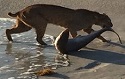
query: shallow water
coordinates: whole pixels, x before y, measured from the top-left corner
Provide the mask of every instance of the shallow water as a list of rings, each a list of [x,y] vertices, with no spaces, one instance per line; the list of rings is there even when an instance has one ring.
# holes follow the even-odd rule
[[[49,44],[48,46],[44,46],[42,47],[38,45],[35,39],[36,34],[35,36],[34,30],[29,31],[24,33],[18,34],[16,34],[12,35],[14,41],[13,43],[9,43],[7,40],[5,33],[5,31],[7,28],[11,28],[15,21],[14,19],[5,18],[1,18],[0,21],[0,79],[37,79],[37,78],[33,73],[38,70],[43,68],[44,67],[50,66],[54,68],[52,69],[56,69],[57,62],[56,64],[54,60],[54,59],[57,54],[57,52],[52,44],[53,36],[47,35],[45,35],[43,40],[48,44]]]

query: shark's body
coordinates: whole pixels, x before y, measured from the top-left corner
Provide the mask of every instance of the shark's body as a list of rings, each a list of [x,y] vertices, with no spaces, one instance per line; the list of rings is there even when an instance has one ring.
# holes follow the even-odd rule
[[[69,52],[77,51],[82,48],[84,47],[92,41],[97,37],[101,35],[103,32],[108,31],[112,31],[112,29],[110,28],[104,28],[102,29],[97,31],[85,36],[79,36],[75,38],[71,39],[68,39],[69,35],[69,30],[67,29],[60,33],[60,35],[56,38],[55,42],[55,46],[57,50],[61,53],[66,54]]]

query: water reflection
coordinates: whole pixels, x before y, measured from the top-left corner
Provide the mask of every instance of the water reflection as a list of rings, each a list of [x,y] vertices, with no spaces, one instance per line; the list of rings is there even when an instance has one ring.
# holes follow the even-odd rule
[[[12,52],[12,43],[8,43],[6,47],[6,51],[5,49],[6,53],[7,54],[11,54]]]
[[[33,76],[34,77],[33,73],[41,69],[46,67],[50,67],[51,69],[55,69],[59,68],[63,66],[68,66],[69,64],[69,60],[56,53],[58,51],[56,51],[54,46],[50,45],[51,46],[46,46],[43,48],[44,47],[34,46],[29,46],[21,44],[21,45],[17,43],[8,43],[6,46],[6,54],[10,56],[14,59],[11,65],[7,65],[9,66],[5,68],[1,71],[6,71],[10,70],[8,71],[10,72],[5,74],[9,74],[5,76],[8,77],[6,76],[11,77],[15,76],[13,77],[18,78],[22,78],[23,76],[23,79],[28,79],[28,78]],[[14,74],[11,73],[13,72]],[[55,60],[56,58],[56,62]]]
[[[7,71],[11,73],[5,73],[8,74],[8,77],[14,76],[15,78],[20,77],[22,76],[23,78],[27,76],[28,77],[30,77],[33,72],[42,68],[45,63],[45,58],[46,58],[43,54],[43,48],[37,47],[35,48],[31,47],[30,50],[25,50],[28,48],[29,49],[28,47],[25,47],[26,49],[22,49],[20,48],[22,47],[18,46],[16,44],[8,43],[6,47],[6,54],[7,54],[13,58],[14,60],[11,65],[6,65],[9,66],[5,68],[2,70],[6,72]],[[15,74],[12,74],[12,71],[16,71],[15,73],[13,72]],[[15,44],[16,46],[15,48]],[[7,75],[6,76],[7,78]]]

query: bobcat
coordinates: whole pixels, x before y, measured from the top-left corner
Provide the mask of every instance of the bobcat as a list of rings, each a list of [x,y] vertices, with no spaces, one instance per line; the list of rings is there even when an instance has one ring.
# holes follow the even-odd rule
[[[16,17],[16,24],[10,29],[6,29],[6,35],[9,41],[13,41],[11,35],[12,34],[24,32],[31,30],[33,28],[35,29],[37,36],[36,41],[42,45],[46,45],[46,43],[42,40],[42,36],[43,37],[48,23],[50,23],[58,25],[65,28],[68,28],[72,37],[76,37],[77,35],[77,31],[82,30],[88,33],[90,33],[95,30],[92,29],[92,25],[98,25],[102,27],[102,28],[107,27],[112,27],[113,25],[110,18],[105,14],[101,14],[97,12],[88,10],[86,9],[72,9],[59,6],[55,5],[43,4],[37,4],[26,7],[22,10],[19,11],[14,14],[10,12],[7,14],[12,17]],[[101,36],[97,37],[102,40],[104,42],[108,41],[107,40]]]

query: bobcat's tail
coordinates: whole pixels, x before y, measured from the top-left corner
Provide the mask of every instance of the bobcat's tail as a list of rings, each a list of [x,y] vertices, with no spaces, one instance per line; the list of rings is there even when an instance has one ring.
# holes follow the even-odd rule
[[[17,17],[19,13],[20,12],[18,12],[14,14],[10,12],[7,14],[12,17]]]

